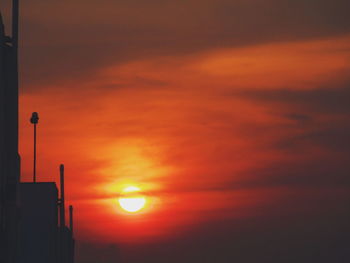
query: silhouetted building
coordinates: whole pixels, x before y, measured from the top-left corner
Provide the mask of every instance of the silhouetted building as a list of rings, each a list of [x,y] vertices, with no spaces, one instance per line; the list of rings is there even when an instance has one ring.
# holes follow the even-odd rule
[[[58,191],[55,183],[51,182],[38,183],[20,183],[20,207],[21,219],[19,225],[19,248],[18,263],[27,263],[31,262],[40,263],[52,263],[57,262],[58,230],[58,212],[57,208],[58,200]]]
[[[67,227],[65,223],[64,180],[64,168],[62,164],[60,167],[61,176],[60,191],[60,198],[58,195],[58,190],[54,182],[46,182],[20,183],[20,207],[21,217],[19,227],[19,250],[18,263],[74,263],[74,257],[73,219],[73,209],[70,205],[69,221],[71,226]]]
[[[0,13],[0,263],[74,263],[74,247],[73,228],[72,207],[70,213],[70,228],[65,226],[64,185],[63,166],[61,166],[61,195],[59,199],[55,182],[31,183],[20,183],[20,158],[18,152],[18,47],[18,0],[13,0],[12,27],[12,37],[6,36],[3,21]]]
[[[18,152],[18,76],[17,63],[18,29],[18,0],[13,0],[12,35],[11,37],[6,36],[1,15],[0,16],[0,263],[14,263],[16,254],[16,244],[18,216],[18,205],[17,192],[20,174],[20,158]]]

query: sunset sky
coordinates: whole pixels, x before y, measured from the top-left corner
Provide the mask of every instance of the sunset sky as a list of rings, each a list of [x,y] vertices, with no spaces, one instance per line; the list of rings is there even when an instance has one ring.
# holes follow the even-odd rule
[[[29,119],[33,111],[39,112],[38,141],[38,181],[58,181],[58,164],[65,163],[67,203],[74,205],[78,263],[111,263],[120,258],[122,263],[235,262],[244,263],[267,262],[283,263],[350,262],[350,21],[348,0],[191,0],[184,1],[155,0],[21,0],[20,76],[20,152],[22,160],[22,181],[30,181],[32,177],[32,128]],[[125,186],[138,186],[147,200],[146,207],[136,214],[123,213],[116,200]],[[2,0],[0,7],[4,12],[4,20],[9,21],[10,0]]]

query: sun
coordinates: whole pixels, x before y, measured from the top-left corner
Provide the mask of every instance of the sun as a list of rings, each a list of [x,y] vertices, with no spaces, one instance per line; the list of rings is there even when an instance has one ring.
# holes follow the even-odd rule
[[[146,198],[139,193],[141,189],[135,186],[130,186],[123,189],[121,197],[118,198],[118,202],[121,208],[127,212],[131,213],[135,213],[138,212],[144,208],[146,203]]]
[[[139,211],[144,207],[146,203],[146,199],[143,197],[133,197],[131,198],[119,198],[118,200],[119,204],[123,210],[128,211],[126,212],[134,213]]]

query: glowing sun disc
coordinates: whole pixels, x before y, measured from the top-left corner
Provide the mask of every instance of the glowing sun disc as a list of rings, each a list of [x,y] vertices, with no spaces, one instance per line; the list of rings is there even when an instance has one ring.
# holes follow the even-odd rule
[[[119,204],[121,207],[123,209],[128,212],[133,213],[140,211],[145,205],[146,204],[146,200],[144,196],[143,198],[142,196],[140,197],[123,197],[118,199]]]

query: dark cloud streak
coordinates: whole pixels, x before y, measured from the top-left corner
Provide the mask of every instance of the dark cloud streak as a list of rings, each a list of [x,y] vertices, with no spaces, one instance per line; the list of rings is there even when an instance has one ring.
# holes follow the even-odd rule
[[[22,39],[24,46],[22,50],[24,83],[36,84],[80,77],[95,71],[101,67],[140,58],[161,55],[178,55],[202,51],[208,49],[249,45],[279,41],[296,40],[325,37],[350,33],[350,19],[347,13],[348,1],[343,0],[303,1],[277,1],[273,0],[265,1],[254,0],[248,1],[197,1],[193,0],[184,2],[162,1],[151,1],[146,4],[142,1],[117,2],[113,1],[77,1],[30,1],[23,1],[22,6]]]

